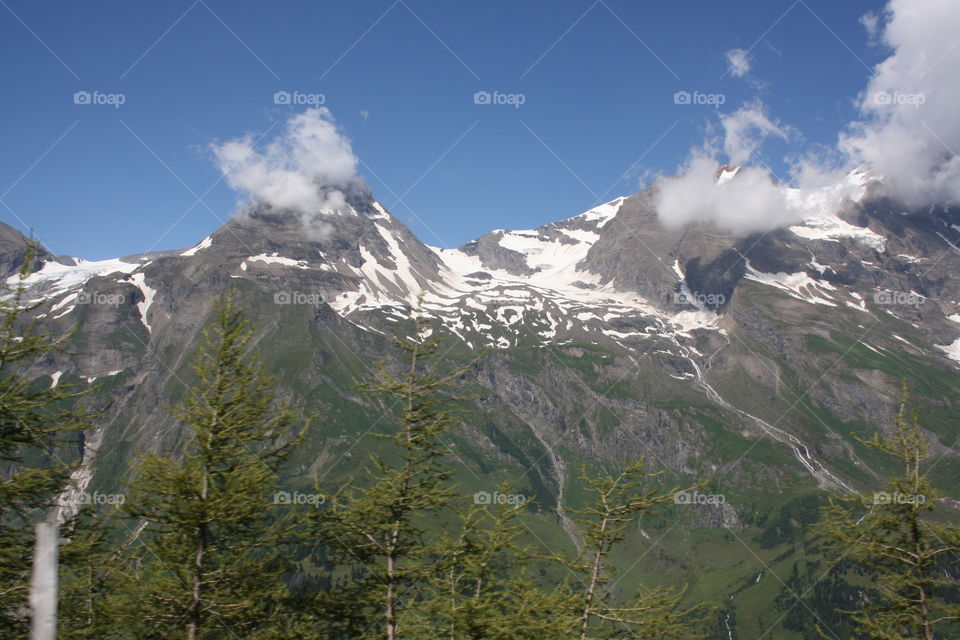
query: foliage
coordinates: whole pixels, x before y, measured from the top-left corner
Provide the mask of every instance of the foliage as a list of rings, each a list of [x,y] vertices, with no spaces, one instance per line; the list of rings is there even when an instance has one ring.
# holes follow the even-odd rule
[[[19,272],[19,284],[10,297],[0,300],[0,446],[0,636],[11,637],[25,634],[27,626],[26,613],[34,522],[41,518],[55,516],[58,495],[66,489],[74,466],[60,458],[73,433],[90,427],[92,416],[77,406],[85,391],[66,384],[52,386],[29,375],[29,368],[55,352],[63,351],[70,334],[57,337],[39,330],[34,322],[23,322],[23,316],[37,307],[24,301],[24,283],[37,254],[36,245],[30,245]]]
[[[902,402],[895,418],[893,437],[883,438],[877,433],[863,444],[894,457],[902,470],[901,474],[891,477],[883,489],[872,496],[859,495],[834,499],[825,510],[825,518],[815,530],[825,537],[828,551],[836,559],[850,558],[863,566],[873,580],[865,603],[859,609],[847,611],[864,635],[877,640],[934,639],[954,636],[960,616],[960,604],[943,595],[950,589],[956,590],[957,581],[955,560],[960,549],[960,527],[936,521],[932,516],[942,496],[930,483],[926,474],[931,462],[918,413],[908,414],[909,394],[904,384]]]
[[[279,469],[302,433],[293,429],[298,417],[288,408],[277,403],[272,381],[262,372],[255,356],[245,353],[253,335],[236,304],[234,292],[229,292],[216,304],[213,328],[206,331],[194,367],[197,379],[187,399],[173,412],[189,429],[189,439],[181,456],[148,454],[137,464],[129,496],[123,507],[126,517],[138,519],[139,534],[129,548],[127,579],[111,605],[125,622],[126,631],[134,637],[245,638],[275,637],[284,617],[280,605],[286,592],[281,578],[285,567],[280,548],[290,523],[277,519],[273,503]]]
[[[684,591],[671,588],[641,588],[631,601],[617,604],[613,590],[616,584],[616,567],[609,561],[612,548],[625,539],[627,528],[638,520],[641,514],[650,512],[660,505],[673,502],[677,491],[662,492],[657,488],[647,486],[652,475],[644,472],[644,462],[640,460],[628,466],[616,476],[608,475],[593,478],[584,473],[581,478],[595,498],[593,505],[581,510],[570,510],[577,515],[578,529],[584,540],[580,556],[570,567],[577,575],[583,586],[578,596],[575,614],[580,640],[618,638],[669,638],[688,637],[694,624],[701,620],[696,617],[702,606],[683,606]]]
[[[441,440],[457,422],[457,412],[441,394],[466,368],[440,374],[431,365],[441,357],[439,337],[428,338],[429,326],[425,318],[414,318],[415,337],[404,338],[397,334],[395,342],[407,355],[408,363],[403,373],[393,374],[381,363],[374,381],[362,385],[367,393],[384,398],[393,407],[399,406],[395,433],[384,436],[397,452],[398,464],[392,464],[383,454],[374,455],[366,471],[362,487],[348,485],[328,497],[326,509],[313,521],[314,529],[310,534],[334,550],[336,560],[358,566],[362,575],[344,591],[338,605],[351,613],[346,617],[352,627],[362,620],[362,629],[349,629],[359,637],[384,637],[390,640],[401,637],[403,619],[410,603],[416,601],[442,557],[428,539],[426,523],[446,510],[452,499],[451,472],[442,465],[442,458],[448,454]]]

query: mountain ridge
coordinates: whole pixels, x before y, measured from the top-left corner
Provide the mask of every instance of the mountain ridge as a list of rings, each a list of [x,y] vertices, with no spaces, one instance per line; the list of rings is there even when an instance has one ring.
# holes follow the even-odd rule
[[[291,213],[252,205],[192,248],[94,262],[56,259],[43,251],[40,268],[26,279],[30,299],[42,306],[38,319],[64,323],[80,308],[93,345],[116,321],[89,319],[109,316],[112,307],[97,300],[114,300],[113,311],[142,326],[141,347],[150,348],[158,332],[181,330],[193,335],[202,309],[183,320],[179,306],[199,286],[213,293],[230,281],[251,280],[270,293],[278,310],[306,304],[318,311],[325,306],[361,331],[386,336],[416,308],[470,350],[484,346],[505,349],[587,344],[614,351],[629,367],[652,367],[742,418],[770,438],[791,448],[798,464],[824,488],[849,489],[851,484],[819,461],[817,449],[760,412],[725,398],[710,380],[710,368],[723,361],[739,332],[762,331],[752,309],[739,303],[758,286],[776,293],[771,306],[787,316],[814,318],[828,309],[833,313],[886,314],[920,329],[928,343],[918,353],[954,364],[960,360],[960,340],[937,345],[933,336],[948,332],[960,319],[959,294],[943,276],[914,290],[907,287],[924,261],[938,268],[950,250],[937,259],[887,251],[896,244],[915,252],[933,235],[956,248],[942,233],[960,230],[942,220],[944,231],[918,213],[894,212],[897,203],[869,198],[870,176],[854,170],[847,179],[859,194],[836,213],[824,208],[833,195],[805,194],[784,187],[788,198],[807,202],[811,213],[800,224],[746,237],[719,233],[704,222],[671,231],[656,218],[656,184],[642,193],[619,197],[580,214],[529,230],[494,230],[454,250],[428,246],[382,207],[362,184],[348,191],[346,208],[309,219]],[[97,366],[76,373],[89,381],[137,366],[116,352],[111,357],[87,358]],[[877,305],[885,284],[890,295],[917,296],[915,305]],[[736,180],[737,168],[721,168],[717,183]],[[911,340],[893,333],[907,351],[919,349]],[[932,295],[932,284],[945,290],[952,300]],[[779,358],[799,360],[781,345]],[[957,211],[943,209],[947,220],[957,220]],[[319,225],[320,233],[304,231],[307,223]],[[776,365],[753,365],[774,373]],[[765,362],[752,352],[743,357]]]
[[[903,380],[908,380],[934,456],[933,480],[948,491],[960,474],[960,286],[953,277],[960,265],[960,209],[912,210],[872,192],[865,175],[850,176],[865,188],[839,210],[811,210],[803,223],[740,237],[701,223],[668,230],[658,219],[655,186],[536,229],[493,231],[455,250],[425,245],[365,190],[353,190],[348,210],[312,216],[252,205],[191,248],[102,261],[55,259],[46,251],[26,283],[25,300],[45,330],[71,334],[66,349],[37,362],[32,372],[56,384],[91,386],[91,399],[103,412],[78,446],[58,453],[79,463],[74,488],[63,497],[68,514],[86,492],[122,493],[134,460],[144,452],[177,453],[187,435],[167,410],[184,397],[193,375],[189,363],[216,299],[230,285],[256,332],[252,345],[277,384],[280,397],[318,416],[280,481],[287,491],[336,490],[377,446],[390,410],[357,393],[356,382],[373,376],[375,361],[394,368],[403,360],[391,344],[391,333],[411,334],[410,314],[419,310],[445,342],[444,360],[470,369],[461,379],[468,410],[449,443],[451,467],[465,498],[507,482],[532,499],[525,510],[530,542],[553,550],[574,546],[564,511],[582,505],[576,470],[602,471],[642,458],[673,487],[704,481],[704,489],[725,497],[708,505],[676,505],[630,534],[623,562],[641,574],[624,577],[624,588],[638,588],[651,575],[689,585],[691,598],[736,598],[738,634],[764,633],[770,626],[752,617],[751,607],[775,595],[757,571],[790,571],[790,562],[807,562],[802,537],[827,493],[869,492],[891,469],[857,439],[890,431]],[[8,272],[27,239],[13,235]],[[630,555],[655,540],[656,553]]]

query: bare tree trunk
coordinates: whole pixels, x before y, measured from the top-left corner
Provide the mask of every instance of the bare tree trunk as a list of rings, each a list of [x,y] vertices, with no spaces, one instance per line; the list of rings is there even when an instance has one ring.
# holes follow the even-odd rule
[[[207,545],[207,525],[202,524],[198,533],[197,547],[194,556],[194,563],[191,590],[191,598],[186,639],[195,640],[201,621],[202,589],[202,583],[204,579],[203,566]],[[203,474],[200,496],[202,502],[206,502],[208,495],[208,477],[206,467]]]
[[[934,631],[930,619],[930,615],[926,597],[925,590],[921,588],[919,591],[919,597],[923,618],[924,640],[935,640]]]
[[[581,621],[581,632],[580,636],[581,640],[586,640],[588,632],[589,624],[593,609],[592,604],[595,597],[598,583],[602,566],[602,547],[598,547],[594,559],[591,575],[591,581],[586,596],[586,600]],[[600,534],[601,538],[606,531],[608,522],[605,516],[601,526]],[[603,544],[601,540],[600,544]]]
[[[187,640],[195,640],[198,628],[201,621],[201,602],[202,564],[205,552],[205,532],[201,531],[200,541],[196,550],[194,560],[194,573],[192,581],[191,600],[189,615],[189,620],[186,636]]]
[[[394,583],[395,561],[391,551],[387,557],[387,573],[385,617],[386,621],[386,632],[387,640],[395,640],[396,635],[395,626],[395,609],[394,602],[395,598],[394,587]]]
[[[386,558],[387,571],[385,612],[386,630],[387,640],[396,640],[397,636],[396,603],[397,598],[396,557],[399,546],[402,522],[402,518],[398,515],[393,522]],[[404,479],[401,494],[405,499],[409,490],[410,461],[404,463]],[[412,353],[410,369],[411,376],[415,373],[419,349],[415,349]],[[413,396],[408,391],[406,404],[408,413],[413,410]],[[408,444],[412,439],[409,424],[406,428],[406,437]]]
[[[935,637],[925,591],[924,587],[920,587],[919,592],[919,600],[922,613],[922,617],[925,640],[934,640]],[[913,493],[914,499],[919,494],[920,488],[921,453],[918,447],[914,449],[913,472]],[[912,530],[917,564],[921,563],[921,558],[923,551],[920,541],[921,536],[918,523],[919,515],[915,514],[915,519]]]
[[[33,570],[31,585],[30,604],[32,612],[31,629],[31,640],[55,640],[57,623],[58,557],[58,524],[54,521],[43,521],[36,524],[36,542],[34,551]]]

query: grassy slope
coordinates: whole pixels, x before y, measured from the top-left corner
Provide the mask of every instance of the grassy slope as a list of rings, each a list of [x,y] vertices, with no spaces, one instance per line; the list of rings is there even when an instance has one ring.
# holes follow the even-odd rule
[[[645,403],[665,412],[699,438],[697,453],[687,461],[693,473],[664,475],[663,486],[686,486],[698,479],[710,480],[710,491],[723,494],[736,511],[741,525],[733,530],[704,526],[703,507],[671,505],[642,522],[643,532],[634,531],[613,558],[623,572],[616,589],[627,594],[641,585],[688,584],[690,600],[708,600],[721,607],[714,624],[719,625],[729,606],[738,637],[758,637],[774,624],[773,638],[802,638],[782,625],[797,617],[794,593],[803,593],[818,577],[807,565],[817,560],[803,534],[824,495],[796,463],[789,448],[749,431],[741,418],[714,406],[688,383],[670,379],[652,365],[625,376],[617,369],[616,353],[592,343],[542,347],[530,339],[514,350],[490,354],[516,374],[536,381],[548,369],[563,368],[568,392],[561,396],[540,386],[568,416],[580,416],[571,426],[587,438],[602,439],[624,427],[620,403]],[[243,299],[260,331],[256,349],[294,405],[319,415],[281,483],[289,490],[306,490],[316,482],[331,490],[346,481],[382,442],[373,435],[388,428],[389,410],[357,394],[356,381],[369,377],[376,357],[392,353],[388,338],[354,330],[342,323],[315,321],[316,308],[290,305],[281,313],[258,292],[244,289]],[[504,408],[472,405],[466,419],[500,454],[491,457],[488,444],[469,435],[449,439],[457,459],[453,464],[459,492],[467,502],[475,491],[492,491],[501,481],[510,480],[516,491],[538,498],[529,508],[527,543],[542,550],[571,553],[574,547],[562,531],[553,508],[555,493],[542,445],[523,421]],[[721,394],[771,422],[787,415],[780,425],[812,442],[836,433],[873,469],[888,471],[887,463],[858,444],[851,434],[869,435],[873,425],[845,421],[810,398],[800,382],[802,373],[758,342],[743,337],[750,351],[769,359],[781,374],[777,384],[760,384],[743,369],[734,369],[712,381]],[[879,370],[894,378],[905,375],[916,382],[915,395],[929,429],[947,443],[960,432],[952,402],[960,385],[956,372],[906,353],[892,337],[880,346],[881,354],[855,343],[856,325],[849,323],[825,337],[812,333],[802,338],[813,357],[840,358],[829,374],[832,379],[854,379],[856,370]],[[146,443],[126,437],[105,443],[98,461],[97,486],[106,488],[124,475],[128,456]],[[165,396],[175,402],[192,376],[182,346],[158,355],[167,368]],[[935,478],[943,485],[960,473],[955,457],[939,462]],[[833,469],[851,476],[863,476],[844,455],[828,458]],[[568,505],[579,506],[588,498],[572,478],[565,489]],[[560,447],[573,470],[582,462],[595,471],[599,466],[569,447]],[[105,397],[129,384],[125,373],[106,380],[100,392]],[[475,355],[461,344],[444,356],[450,364],[467,362]],[[123,348],[138,349],[138,341],[128,333],[115,336]],[[605,396],[610,402],[588,403],[583,400],[588,390]],[[483,395],[482,386],[467,382],[465,393]],[[795,584],[789,584],[794,566],[802,568]],[[897,335],[914,338],[903,326]]]

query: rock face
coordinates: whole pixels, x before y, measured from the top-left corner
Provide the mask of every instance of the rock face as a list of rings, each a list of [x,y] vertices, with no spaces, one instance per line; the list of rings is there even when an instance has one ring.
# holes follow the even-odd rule
[[[29,244],[29,239],[5,223],[0,222],[0,277],[6,278],[17,273],[23,263]],[[44,261],[51,261],[58,260],[41,247],[34,260],[33,268],[39,268]]]
[[[882,471],[850,434],[889,428],[903,378],[909,379],[935,450],[942,455],[937,474],[948,479],[960,472],[957,450],[960,344],[960,209],[912,210],[871,196],[866,174],[853,173],[860,194],[837,211],[815,208],[802,224],[748,237],[729,236],[703,224],[670,231],[657,222],[654,189],[608,202],[577,216],[530,230],[495,230],[457,249],[429,248],[359,186],[348,195],[349,208],[309,218],[255,206],[188,250],[96,262],[57,260],[45,252],[26,284],[41,320],[55,330],[77,325],[75,355],[57,354],[40,366],[39,373],[96,382],[105,408],[97,451],[84,457],[93,486],[114,486],[125,477],[131,456],[143,449],[175,451],[181,429],[164,409],[184,396],[194,342],[218,294],[233,284],[258,329],[257,350],[277,377],[285,396],[322,416],[294,461],[290,483],[346,478],[371,442],[365,435],[382,423],[383,408],[357,394],[354,380],[369,375],[374,361],[401,357],[390,346],[390,331],[407,331],[410,311],[417,307],[449,342],[446,358],[463,363],[484,346],[491,349],[462,383],[476,399],[452,445],[468,485],[490,490],[500,478],[513,477],[521,492],[538,496],[537,511],[548,521],[567,500],[580,465],[601,469],[641,456],[675,478],[712,478],[726,499],[723,505],[676,515],[691,528],[757,526],[758,513],[775,513],[785,487],[841,491],[872,486]],[[0,268],[11,283],[25,244],[16,231],[1,227]]]

